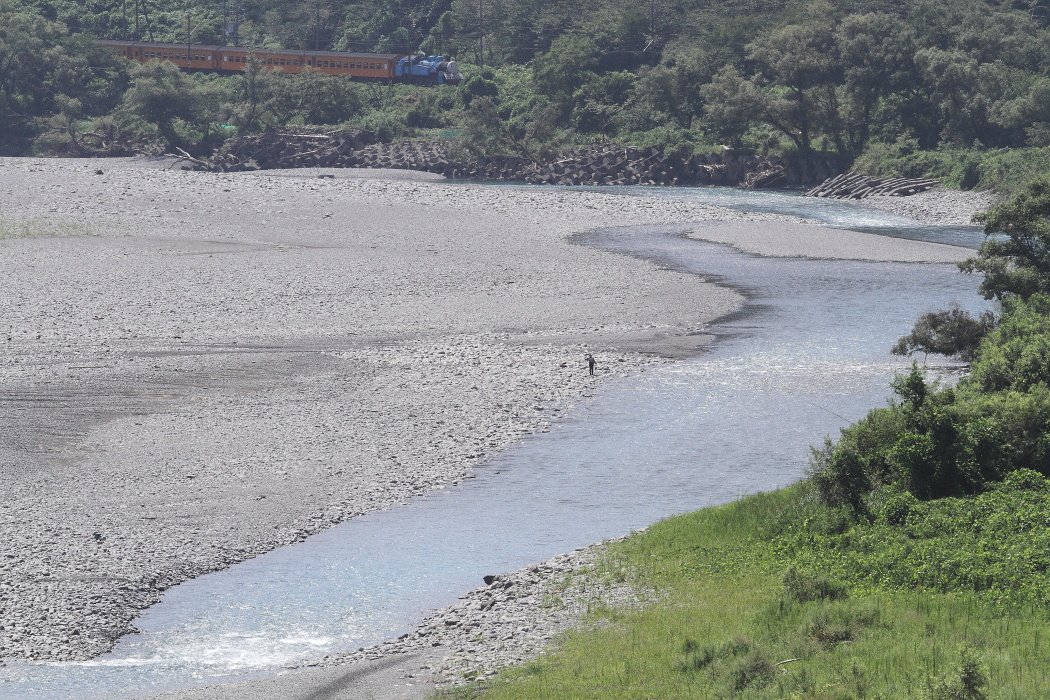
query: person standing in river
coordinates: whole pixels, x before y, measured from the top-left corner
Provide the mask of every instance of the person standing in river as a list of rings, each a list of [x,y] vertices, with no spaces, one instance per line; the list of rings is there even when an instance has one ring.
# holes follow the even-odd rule
[[[595,373],[596,362],[591,354],[586,354],[585,358],[589,371],[589,375],[593,376]]]

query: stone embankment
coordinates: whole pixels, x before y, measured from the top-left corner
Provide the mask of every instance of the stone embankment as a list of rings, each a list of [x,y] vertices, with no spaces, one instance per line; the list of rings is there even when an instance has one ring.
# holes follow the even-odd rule
[[[623,148],[602,143],[572,150],[551,161],[536,161],[517,157],[478,158],[459,152],[447,142],[427,141],[377,144],[375,135],[365,129],[321,133],[268,132],[259,136],[233,139],[206,161],[185,157],[186,168],[227,172],[287,168],[326,167],[407,169],[435,173],[451,178],[578,186],[625,185],[718,185],[754,188],[802,186],[827,178],[837,171],[831,160],[811,163],[804,167],[793,159],[729,151],[685,156],[666,153],[657,148]]]

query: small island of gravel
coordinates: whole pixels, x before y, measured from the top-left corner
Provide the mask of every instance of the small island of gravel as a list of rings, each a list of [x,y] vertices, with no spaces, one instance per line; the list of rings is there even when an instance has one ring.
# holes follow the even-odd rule
[[[740,306],[738,294],[688,275],[569,243],[569,235],[602,227],[694,222],[718,232],[719,241],[764,254],[828,257],[827,241],[802,220],[647,198],[550,189],[465,186],[349,170],[222,174],[183,172],[143,158],[102,161],[0,159],[0,243],[3,265],[0,462],[6,487],[0,515],[6,557],[0,564],[0,658],[82,660],[102,653],[133,628],[134,616],[173,584],[300,539],[336,523],[468,477],[486,456],[549,424],[605,376],[696,353],[706,323]],[[954,262],[969,251],[915,242],[880,243],[863,233],[836,237],[835,256],[884,260]],[[589,351],[600,357],[598,377],[589,377],[582,357]]]

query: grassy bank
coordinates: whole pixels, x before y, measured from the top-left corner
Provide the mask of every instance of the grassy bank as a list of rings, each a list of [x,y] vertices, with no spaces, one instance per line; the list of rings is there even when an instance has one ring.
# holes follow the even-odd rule
[[[852,523],[816,501],[805,484],[663,521],[611,548],[603,570],[608,577],[626,576],[659,592],[659,602],[641,611],[595,611],[590,628],[569,635],[550,653],[530,665],[505,672],[486,688],[457,689],[448,697],[523,698],[1026,698],[1050,697],[1050,618],[1046,604],[1047,576],[1045,537],[1038,532],[1050,522],[1050,491],[1045,480],[1029,472],[981,496],[929,502],[902,515],[892,498],[884,511]],[[965,573],[975,561],[984,574],[977,582]],[[987,566],[1006,552],[1014,553],[1001,567]],[[893,575],[894,571],[917,571],[919,579]],[[816,573],[834,570],[835,580]]]
[[[873,144],[854,164],[853,169],[869,175],[883,177],[933,178],[942,180],[946,186],[957,189],[993,190],[1005,198],[1011,196],[1030,180],[1047,174],[1050,148],[979,149],[957,149],[945,148],[933,151],[919,150],[916,143],[902,140],[892,144]]]

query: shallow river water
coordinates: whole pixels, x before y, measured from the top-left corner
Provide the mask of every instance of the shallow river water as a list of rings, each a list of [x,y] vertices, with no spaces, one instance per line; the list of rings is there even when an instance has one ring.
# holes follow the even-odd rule
[[[734,287],[749,299],[744,309],[705,328],[718,338],[706,355],[609,382],[545,434],[532,436],[480,467],[476,478],[393,509],[363,516],[294,545],[173,588],[136,623],[143,633],[124,638],[112,653],[88,663],[13,665],[0,669],[0,696],[7,698],[137,697],[176,687],[273,672],[284,663],[381,642],[411,629],[426,614],[481,584],[482,575],[507,571],[604,538],[625,534],[663,517],[791,483],[802,476],[811,447],[887,399],[889,379],[908,363],[887,353],[895,339],[908,331],[917,314],[956,301],[967,309],[983,308],[975,279],[948,265],[887,264],[752,257],[726,247],[683,238],[684,227],[602,230],[578,237],[577,243],[644,258]],[[737,207],[809,215],[840,227],[975,245],[983,238],[974,228],[933,229],[916,227],[895,216],[781,194],[712,190],[663,190],[663,196],[704,198]]]

